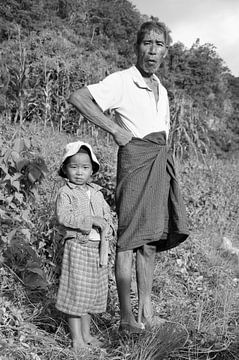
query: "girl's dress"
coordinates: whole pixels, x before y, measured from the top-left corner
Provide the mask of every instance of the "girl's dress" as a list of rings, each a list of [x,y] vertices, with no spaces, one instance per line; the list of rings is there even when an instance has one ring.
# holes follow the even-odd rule
[[[100,313],[106,310],[108,287],[108,270],[107,266],[99,266],[99,257],[100,235],[94,228],[92,232],[92,215],[97,216],[104,217],[108,222],[111,221],[110,208],[104,199],[99,186],[95,184],[88,184],[88,192],[86,192],[78,186],[69,182],[59,190],[56,202],[56,213],[59,223],[63,225],[65,245],[62,264],[62,268],[56,306],[58,310],[70,315],[80,316],[89,313]]]

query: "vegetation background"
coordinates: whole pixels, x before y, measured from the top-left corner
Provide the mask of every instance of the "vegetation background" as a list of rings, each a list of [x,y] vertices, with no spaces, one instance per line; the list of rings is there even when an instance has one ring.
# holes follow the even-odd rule
[[[57,173],[63,146],[69,141],[80,137],[93,144],[101,163],[101,172],[94,180],[103,186],[106,198],[114,211],[114,196],[117,147],[110,136],[81,117],[66,101],[73,90],[101,79],[111,72],[132,65],[135,59],[133,47],[138,26],[147,19],[127,0],[0,0],[0,7],[0,235],[0,360],[28,360],[77,359],[71,350],[68,330],[63,316],[55,310],[54,306],[60,270],[62,247],[54,216],[54,201],[56,193],[62,183]],[[124,338],[118,335],[119,311],[114,276],[114,243],[109,265],[110,291],[107,313],[96,317],[93,328],[105,341],[105,350],[93,349],[80,355],[78,359],[123,359],[127,360],[174,359],[239,359],[239,310],[238,305],[239,261],[238,195],[239,183],[238,155],[239,143],[239,79],[233,76],[217,53],[213,44],[201,44],[197,39],[189,50],[181,42],[171,45],[168,58],[157,74],[168,90],[170,100],[171,122],[170,145],[176,159],[189,220],[191,235],[189,240],[179,247],[158,256],[153,287],[153,301],[155,313],[167,321],[162,326],[140,338]],[[132,302],[136,305],[137,297],[134,281],[132,287]]]

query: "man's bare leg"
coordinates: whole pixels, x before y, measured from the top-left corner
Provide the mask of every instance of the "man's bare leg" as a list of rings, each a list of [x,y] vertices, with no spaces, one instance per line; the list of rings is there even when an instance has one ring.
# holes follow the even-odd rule
[[[143,323],[147,326],[152,326],[153,315],[151,299],[152,284],[153,282],[154,265],[156,252],[156,246],[147,244],[137,249],[136,268],[137,281],[138,291],[138,323]]]
[[[81,330],[83,339],[86,344],[98,347],[102,346],[103,344],[96,336],[92,336],[90,330],[91,319],[91,315],[89,314],[84,314],[86,315],[82,315],[81,320],[82,318],[81,325]]]
[[[130,297],[131,284],[132,270],[133,250],[126,250],[128,251],[117,252],[116,257],[116,279],[120,308],[121,325],[126,324],[136,328],[139,327],[136,321],[132,311]]]

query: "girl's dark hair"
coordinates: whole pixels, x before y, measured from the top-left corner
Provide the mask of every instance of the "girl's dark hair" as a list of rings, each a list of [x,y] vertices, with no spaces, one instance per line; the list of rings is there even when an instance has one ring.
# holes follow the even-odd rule
[[[97,172],[99,169],[99,168],[98,164],[93,161],[91,155],[90,151],[87,147],[83,145],[79,150],[77,153],[87,153],[89,156],[92,164],[93,174]],[[58,171],[58,175],[64,178],[66,178],[66,176],[64,172],[64,169],[68,163],[71,156],[70,156],[65,159],[65,160],[62,164],[59,170]],[[74,156],[73,154],[72,156]]]
[[[142,42],[144,38],[147,33],[153,30],[160,33],[163,33],[166,45],[168,47],[172,41],[172,39],[170,35],[170,31],[164,23],[160,22],[153,21],[149,21],[142,24],[137,34],[137,39],[136,43],[138,47]]]

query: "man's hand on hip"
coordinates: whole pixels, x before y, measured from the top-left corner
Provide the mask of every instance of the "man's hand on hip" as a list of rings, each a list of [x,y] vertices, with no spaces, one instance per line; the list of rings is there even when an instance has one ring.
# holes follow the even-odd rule
[[[113,135],[116,142],[119,146],[123,146],[127,144],[132,138],[133,136],[131,132],[122,128],[118,128],[114,135]]]

